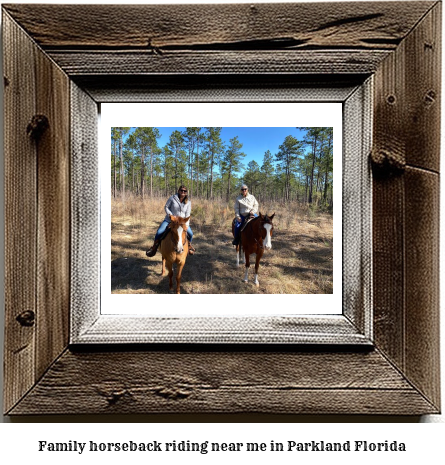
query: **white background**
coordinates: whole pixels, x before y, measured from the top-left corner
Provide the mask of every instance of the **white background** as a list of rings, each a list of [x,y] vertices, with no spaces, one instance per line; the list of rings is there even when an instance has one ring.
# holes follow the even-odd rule
[[[188,417],[187,421],[197,421],[202,423],[185,424],[173,423],[165,424],[161,423],[185,421],[183,417],[164,416],[132,416],[128,417],[92,416],[33,417],[13,420],[15,424],[10,423],[11,419],[3,417],[3,423],[0,427],[0,460],[4,463],[22,463],[41,462],[59,464],[63,459],[69,463],[96,463],[101,458],[112,464],[130,459],[132,464],[147,464],[159,459],[164,463],[177,463],[178,459],[185,463],[224,463],[244,463],[250,458],[245,455],[188,455],[157,456],[110,454],[97,456],[85,455],[49,453],[42,455],[37,452],[38,440],[67,441],[71,440],[86,441],[140,441],[180,439],[222,441],[264,441],[309,440],[342,441],[360,439],[375,441],[398,439],[407,443],[408,453],[342,453],[337,455],[321,453],[313,453],[309,455],[289,454],[281,456],[261,455],[251,459],[269,463],[271,459],[283,463],[320,463],[332,462],[356,464],[358,460],[366,464],[382,463],[392,465],[401,460],[412,462],[442,463],[444,454],[445,420],[444,415],[425,416],[420,418],[344,416],[293,417],[283,416],[260,417],[253,415],[246,420],[246,416],[210,416]],[[442,344],[442,398],[445,402],[443,385],[445,369],[443,362],[445,358]],[[0,350],[3,351],[3,338],[4,322],[2,318],[0,332]],[[439,423],[441,424],[420,425],[415,423],[401,424],[397,422],[419,422]],[[0,174],[0,195],[3,197],[3,177]],[[113,422],[136,422],[128,425],[120,425]],[[241,423],[245,421],[264,423],[254,425]],[[184,1],[170,0],[170,3],[188,3]],[[0,228],[1,239],[4,243],[3,228]],[[42,0],[38,3],[60,3],[60,1],[46,2]],[[442,147],[444,147],[444,132],[442,127]],[[79,0],[71,3],[94,3]],[[444,270],[442,253],[440,270]],[[440,326],[444,334],[444,317]],[[445,202],[442,189],[442,210]],[[322,424],[301,424],[314,421]],[[4,218],[3,199],[0,203]],[[104,423],[99,425],[90,424],[94,421]],[[3,246],[0,250],[4,264]],[[67,422],[61,426],[55,422]],[[368,422],[358,425],[353,422]],[[330,422],[350,422],[336,424]],[[238,3],[251,3],[242,0]],[[219,423],[205,424],[212,421]],[[441,217],[445,217],[443,209]]]

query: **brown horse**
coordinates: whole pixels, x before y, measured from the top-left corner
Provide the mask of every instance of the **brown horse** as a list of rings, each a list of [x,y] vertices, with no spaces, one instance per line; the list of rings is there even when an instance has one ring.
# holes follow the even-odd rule
[[[272,221],[275,215],[275,213],[270,216],[259,213],[259,216],[253,219],[249,222],[241,233],[241,237],[240,244],[236,246],[237,256],[237,266],[239,266],[239,261],[241,254],[241,246],[244,251],[245,259],[245,265],[246,269],[244,278],[244,282],[248,283],[248,272],[250,265],[250,255],[254,253],[256,254],[255,268],[255,275],[254,284],[259,287],[258,274],[259,264],[265,249],[266,250],[271,249],[272,247],[271,239],[273,234],[273,225]]]
[[[176,286],[176,293],[180,295],[180,286],[182,271],[185,264],[188,253],[187,228],[186,222],[190,219],[170,215],[170,231],[162,241],[160,246],[162,257],[162,269],[161,276],[164,276],[166,266],[168,270],[170,292],[173,290],[173,263],[177,263]]]

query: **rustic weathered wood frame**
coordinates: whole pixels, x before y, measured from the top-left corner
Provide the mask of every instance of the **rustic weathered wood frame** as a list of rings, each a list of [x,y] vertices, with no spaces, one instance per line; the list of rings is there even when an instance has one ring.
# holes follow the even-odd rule
[[[148,6],[96,5],[3,5],[3,23],[5,108],[6,238],[5,380],[4,411],[12,415],[52,413],[98,413],[209,412],[422,414],[440,411],[439,382],[438,229],[441,21],[441,2],[411,2],[294,4]],[[166,90],[182,95],[196,88],[217,89],[231,87],[241,99],[245,88],[338,87],[361,84],[372,75],[374,84],[371,158],[373,165],[373,346],[247,346],[207,345],[83,346],[69,346],[70,272],[71,228],[85,212],[70,208],[70,157],[74,150],[81,157],[88,157],[96,130],[86,122],[73,132],[72,110],[81,107],[86,114],[101,101],[145,99],[144,95]],[[84,196],[93,195],[86,184]]]

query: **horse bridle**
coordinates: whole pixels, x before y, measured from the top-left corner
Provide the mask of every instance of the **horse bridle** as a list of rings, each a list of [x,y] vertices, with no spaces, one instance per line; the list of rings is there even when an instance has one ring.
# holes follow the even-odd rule
[[[273,223],[269,221],[265,221],[260,218],[260,222],[263,226],[264,229],[264,224],[271,224],[273,229]],[[257,245],[260,249],[262,249],[264,248],[262,244],[262,242],[263,238],[261,236],[261,244],[258,242],[256,238],[254,238],[255,241]]]
[[[172,243],[175,245],[175,242],[172,234],[170,235]],[[182,245],[184,246],[187,240],[187,234],[186,232],[185,239]],[[170,230],[171,233],[173,231],[171,227]]]

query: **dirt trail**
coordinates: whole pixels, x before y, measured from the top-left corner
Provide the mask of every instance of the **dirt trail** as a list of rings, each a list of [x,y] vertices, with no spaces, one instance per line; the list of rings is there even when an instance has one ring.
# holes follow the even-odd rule
[[[191,223],[194,230],[194,245],[197,250],[196,255],[188,257],[182,276],[181,293],[198,294],[241,294],[245,293],[302,294],[321,294],[332,293],[332,254],[333,250],[332,231],[332,216],[325,214],[307,216],[290,221],[277,220],[280,212],[277,212],[271,250],[265,252],[260,264],[259,275],[259,288],[253,284],[253,270],[252,257],[248,284],[242,281],[245,269],[243,264],[236,268],[236,257],[231,234],[230,219],[222,225]],[[161,277],[161,256],[159,252],[152,258],[145,257],[145,250],[151,245],[154,234],[162,218],[152,221],[146,220],[147,215],[114,208],[112,211],[111,278],[112,293],[141,293],[145,294],[168,293],[168,277]]]

